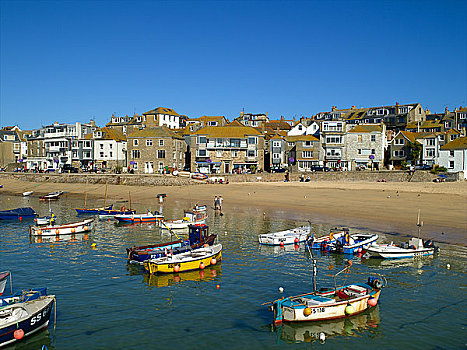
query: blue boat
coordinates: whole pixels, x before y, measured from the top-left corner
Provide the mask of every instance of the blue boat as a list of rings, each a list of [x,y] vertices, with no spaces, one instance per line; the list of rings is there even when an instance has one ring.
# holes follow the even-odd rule
[[[0,220],[21,220],[25,218],[34,218],[38,215],[37,214],[33,209],[32,207],[26,207],[22,208],[18,208],[9,210],[0,211]]]
[[[202,247],[206,244],[213,245],[217,235],[213,234],[209,235],[209,228],[206,224],[189,225],[189,240],[178,240],[165,243],[127,248],[127,256],[130,263],[142,264],[145,260],[158,258],[166,256],[169,254],[177,254]]]
[[[113,206],[114,205],[109,205],[111,206],[106,206],[99,208],[75,208],[76,211],[78,215],[87,214],[92,214],[97,215],[102,210],[112,210]]]
[[[20,340],[48,326],[51,313],[54,305],[55,299],[55,295],[47,295],[47,288],[37,288],[26,291],[22,291],[12,295],[4,296],[0,297],[0,314],[1,318],[0,329],[0,347],[7,345]]]

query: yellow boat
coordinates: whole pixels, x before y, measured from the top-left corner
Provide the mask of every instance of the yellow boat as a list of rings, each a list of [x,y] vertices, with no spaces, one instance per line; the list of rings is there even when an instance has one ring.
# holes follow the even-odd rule
[[[222,244],[218,244],[197,249],[191,251],[170,256],[170,255],[155,259],[150,259],[144,262],[144,267],[146,271],[152,274],[169,273],[175,273],[203,269],[209,266],[217,264],[222,258]]]

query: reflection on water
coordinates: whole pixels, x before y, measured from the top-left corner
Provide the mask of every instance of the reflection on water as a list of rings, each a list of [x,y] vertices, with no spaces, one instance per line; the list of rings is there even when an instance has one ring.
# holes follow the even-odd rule
[[[143,282],[149,286],[147,287],[165,287],[180,283],[183,283],[187,281],[193,281],[202,282],[211,281],[216,278],[221,276],[222,272],[221,265],[217,265],[208,269],[187,272],[175,274],[164,274],[160,275],[146,274],[143,275]]]
[[[70,244],[77,243],[85,241],[89,241],[89,233],[82,233],[78,234],[70,234],[50,236],[34,236],[30,235],[29,239],[31,244],[34,243],[40,244],[43,243],[52,243],[56,245],[59,244]]]
[[[374,332],[378,327],[380,323],[379,304],[377,306],[360,314],[351,317],[340,319],[321,322],[307,322],[285,323],[275,329],[273,328],[280,338],[281,339],[287,342],[310,342],[319,339],[319,333],[324,332],[327,338],[339,336],[357,336],[363,331],[368,329]]]

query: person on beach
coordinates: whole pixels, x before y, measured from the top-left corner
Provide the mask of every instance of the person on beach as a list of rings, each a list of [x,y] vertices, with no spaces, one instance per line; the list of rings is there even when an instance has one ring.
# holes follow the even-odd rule
[[[214,198],[214,210],[217,210],[218,208],[218,198],[216,195]]]
[[[219,196],[218,201],[219,209],[221,213],[222,211],[222,204],[223,200],[222,196]]]

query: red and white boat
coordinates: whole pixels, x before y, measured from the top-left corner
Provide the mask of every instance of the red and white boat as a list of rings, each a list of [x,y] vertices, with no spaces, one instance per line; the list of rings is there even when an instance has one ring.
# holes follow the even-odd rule
[[[61,225],[36,226],[29,226],[30,235],[35,236],[51,236],[71,234],[81,233],[86,232],[91,230],[94,220],[94,218],[84,220]]]
[[[7,272],[1,272],[0,275],[0,296],[2,295],[9,277],[11,281],[11,276],[9,271],[5,271]]]
[[[155,223],[162,221],[164,217],[157,212],[151,213],[148,209],[148,212],[144,214],[128,214],[114,215],[115,219],[122,223],[128,223],[157,222]]]
[[[191,211],[185,211],[183,219],[175,220],[161,221],[161,228],[169,230],[172,229],[183,229],[188,228],[189,225],[205,224],[207,216],[205,212]]]

